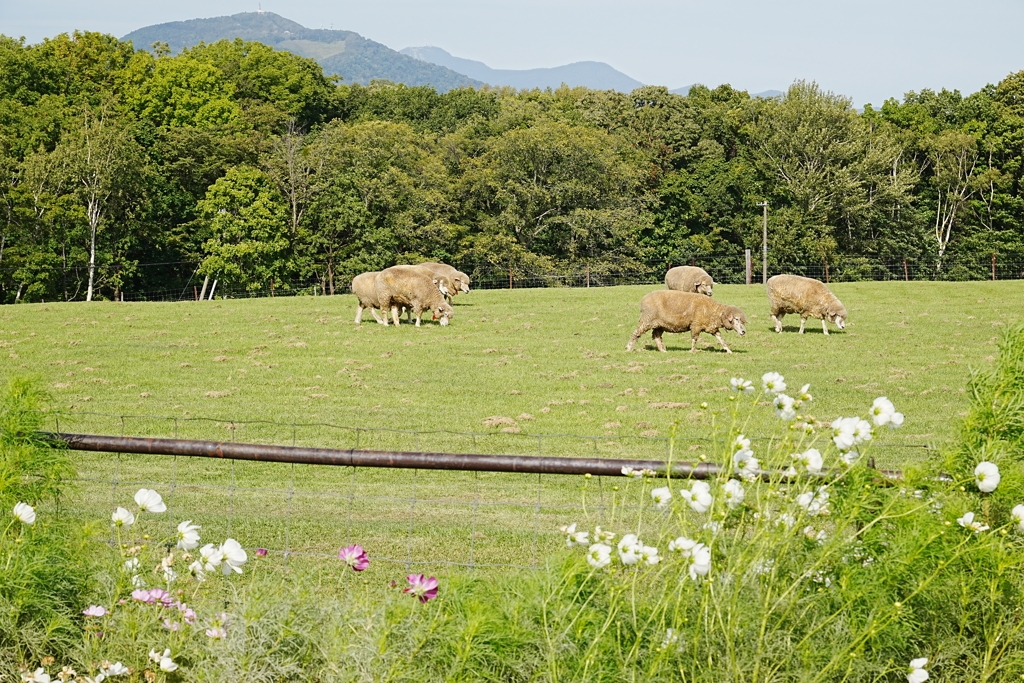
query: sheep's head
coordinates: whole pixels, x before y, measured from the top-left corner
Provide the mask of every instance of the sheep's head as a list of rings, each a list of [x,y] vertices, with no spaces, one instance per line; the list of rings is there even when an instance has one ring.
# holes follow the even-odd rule
[[[734,306],[727,306],[725,311],[724,320],[724,327],[735,331],[741,336],[745,336],[745,326],[747,322],[745,314],[738,308]]]
[[[451,292],[449,287],[447,278],[443,278],[435,277],[432,281],[441,293],[445,296],[451,296]]]
[[[696,287],[696,292],[702,294],[709,296],[713,296],[713,281],[709,278],[701,278]]]
[[[447,326],[450,320],[454,315],[454,311],[451,305],[442,300],[438,305],[432,308],[433,315],[438,318],[442,326]]]
[[[455,279],[455,283],[458,289],[463,293],[469,293],[470,289],[470,278],[464,273],[460,272],[456,272]]]
[[[845,322],[847,318],[847,312],[844,306],[837,300],[828,307],[827,314],[828,319],[832,321],[836,325],[838,329],[843,330],[845,327]]]

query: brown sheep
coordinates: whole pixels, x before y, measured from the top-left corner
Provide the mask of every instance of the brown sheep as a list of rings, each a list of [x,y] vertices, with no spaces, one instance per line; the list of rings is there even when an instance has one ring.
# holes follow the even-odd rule
[[[681,333],[689,330],[692,336],[691,353],[695,352],[697,339],[702,331],[715,336],[727,353],[732,353],[721,336],[720,328],[735,330],[741,336],[745,335],[746,316],[738,307],[722,304],[702,294],[665,290],[648,293],[640,302],[641,316],[637,327],[631,337],[626,350],[631,352],[639,337],[650,329],[659,351],[666,352],[662,338],[663,332]]]
[[[376,275],[375,287],[380,308],[385,311],[385,325],[388,309],[395,325],[399,325],[399,309],[403,306],[410,308],[416,320],[416,327],[420,326],[422,310],[430,309],[439,320],[442,326],[447,326],[454,313],[452,307],[446,302],[442,293],[438,286],[439,282],[438,278],[432,278],[427,270],[414,266],[400,265],[387,268]]]
[[[456,288],[446,297],[450,303],[453,297],[460,292],[465,293],[469,293],[470,289],[470,280],[469,276],[444,263],[433,262],[419,263],[420,267],[429,268],[435,275],[448,277],[453,283]]]
[[[818,280],[795,275],[783,274],[769,278],[766,288],[776,332],[782,333],[782,318],[788,313],[801,315],[800,334],[804,333],[805,324],[808,317],[816,318],[822,320],[822,328],[825,335],[829,334],[826,321],[832,321],[840,330],[844,330],[847,312],[844,306],[831,292],[826,285]]]
[[[693,266],[680,266],[668,270],[665,277],[665,284],[667,289],[676,291],[700,293],[712,297],[714,282],[710,275],[701,268]]]
[[[357,309],[355,323],[360,324],[364,309],[369,309],[378,323],[386,325],[386,320],[381,318],[377,311],[380,307],[377,297],[375,280],[380,271],[373,271],[358,275],[352,279],[352,292],[357,298]]]

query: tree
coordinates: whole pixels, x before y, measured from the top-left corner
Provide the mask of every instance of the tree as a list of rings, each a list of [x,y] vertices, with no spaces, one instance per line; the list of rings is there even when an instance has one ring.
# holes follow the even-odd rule
[[[126,105],[134,114],[158,127],[190,127],[201,129],[220,126],[236,121],[240,114],[240,108],[232,98],[233,87],[226,82],[221,71],[211,64],[199,61],[187,56],[152,58],[144,53],[146,62],[135,86],[125,93]]]
[[[205,197],[198,205],[199,223],[203,225],[208,236],[203,245],[204,258],[198,270],[198,274],[220,278],[224,281],[239,284],[249,290],[259,289],[274,281],[280,283],[294,268],[287,258],[289,248],[287,215],[283,201],[270,179],[261,170],[245,167],[235,167],[210,187]]]
[[[77,125],[64,131],[58,144],[52,153],[39,153],[26,160],[26,174],[32,182],[56,196],[70,195],[83,207],[88,227],[88,280],[86,300],[92,301],[95,289],[99,239],[113,216],[117,216],[122,224],[144,201],[144,179],[147,174],[143,151],[125,126],[105,113],[97,115],[88,107],[83,107]]]

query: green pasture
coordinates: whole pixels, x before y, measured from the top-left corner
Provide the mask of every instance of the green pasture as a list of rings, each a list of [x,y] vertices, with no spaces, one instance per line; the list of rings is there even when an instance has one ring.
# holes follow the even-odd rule
[[[815,320],[798,336],[799,318],[788,317],[782,335],[773,333],[762,286],[716,286],[716,299],[742,307],[750,320],[746,337],[723,333],[734,354],[725,354],[710,336],[690,355],[688,337],[666,335],[668,354],[655,352],[649,333],[633,353],[623,351],[639,315],[638,300],[655,286],[578,289],[481,290],[457,297],[452,325],[383,327],[370,320],[355,326],[352,295],[172,303],[51,303],[0,307],[0,351],[6,373],[37,376],[53,397],[53,426],[63,431],[195,438],[334,447],[616,457],[661,458],[674,427],[678,458],[716,457],[711,445],[712,420],[725,420],[730,377],[758,380],[765,371],[781,371],[794,391],[807,382],[815,398],[808,412],[822,422],[866,412],[875,396],[887,395],[906,416],[904,429],[881,433],[874,451],[879,466],[896,468],[923,457],[922,446],[941,446],[953,433],[966,404],[966,386],[971,370],[993,362],[1000,328],[1021,318],[1024,295],[1020,282],[846,283],[831,286],[851,314],[847,330],[824,336]],[[115,504],[129,506],[132,493],[142,484],[171,496],[173,514],[150,522],[156,535],[182,519],[197,519],[210,541],[229,532],[247,546],[314,554],[332,552],[348,542],[363,542],[374,556],[421,562],[448,561],[481,564],[532,564],[560,543],[558,524],[607,519],[618,482],[569,477],[351,469],[134,456],[75,454],[81,477],[78,509],[84,518],[104,519]],[[744,430],[751,436],[769,436],[782,425],[765,406]]]

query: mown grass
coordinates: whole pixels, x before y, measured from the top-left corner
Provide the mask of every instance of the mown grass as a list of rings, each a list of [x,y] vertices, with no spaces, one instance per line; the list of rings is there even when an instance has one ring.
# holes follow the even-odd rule
[[[724,332],[734,354],[725,354],[706,336],[700,353],[688,354],[689,338],[667,334],[668,354],[654,352],[649,335],[632,355],[623,350],[637,319],[639,299],[654,287],[477,291],[458,297],[453,325],[386,328],[371,322],[355,326],[352,296],[167,303],[38,304],[0,308],[0,350],[8,373],[38,376],[52,394],[61,431],[185,437],[319,446],[620,457],[664,457],[668,433],[675,427],[682,457],[703,455],[712,432],[713,412],[725,406],[730,376],[754,379],[770,369],[784,373],[791,385],[811,384],[812,415],[825,422],[841,415],[864,414],[874,397],[887,394],[908,417],[904,429],[887,434],[875,452],[879,466],[898,468],[922,458],[920,449],[880,447],[943,444],[953,433],[966,405],[965,387],[971,370],[993,362],[1000,327],[1020,319],[1024,294],[1016,282],[928,283],[841,283],[832,287],[851,313],[847,331],[824,336],[812,321],[805,336],[794,333],[800,320],[787,317],[784,335],[773,334],[762,287],[719,286],[715,299],[741,306],[750,319],[746,338]],[[169,526],[183,518],[199,519],[211,537],[230,532],[247,546],[323,554],[348,542],[363,542],[375,556],[401,560],[531,565],[559,542],[556,526],[578,516],[581,479],[497,474],[380,471],[78,454],[81,516],[101,519],[143,484],[170,495],[175,514],[157,523]],[[768,434],[778,425],[766,409],[747,428],[748,435]],[[286,425],[324,423],[350,428],[405,430],[388,433]],[[511,417],[513,426],[483,427],[486,417]],[[176,417],[180,420],[111,417],[106,415]],[[616,482],[589,482],[609,493]]]

